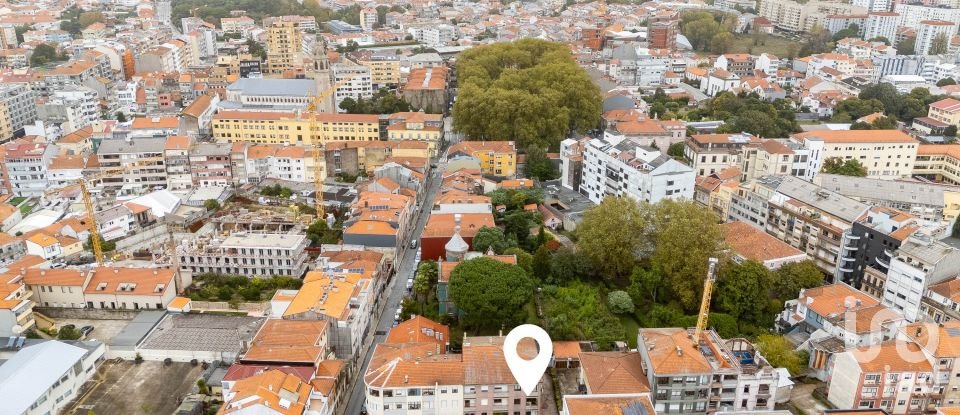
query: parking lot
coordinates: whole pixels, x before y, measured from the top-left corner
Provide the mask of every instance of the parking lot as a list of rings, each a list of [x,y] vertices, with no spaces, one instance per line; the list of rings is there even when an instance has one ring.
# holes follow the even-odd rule
[[[129,361],[116,362],[112,360],[104,362],[98,370],[98,375],[85,384],[79,398],[61,413],[72,415],[85,415],[89,413],[102,414],[120,414],[141,415],[172,414],[176,409],[180,401],[191,389],[202,372],[202,368],[188,363],[173,363],[165,366],[162,362],[145,361],[139,364]]]
[[[109,345],[111,341],[129,322],[129,320],[101,320],[79,319],[55,319],[58,328],[70,324],[74,325],[78,329],[88,325],[94,327],[94,331],[86,338],[90,339],[95,339]]]

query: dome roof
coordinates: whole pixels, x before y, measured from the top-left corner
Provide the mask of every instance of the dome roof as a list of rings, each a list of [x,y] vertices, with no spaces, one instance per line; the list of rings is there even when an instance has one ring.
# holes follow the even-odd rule
[[[460,237],[459,227],[458,225],[454,234],[449,241],[445,244],[445,250],[449,253],[465,253],[469,250],[469,246],[461,236]]]

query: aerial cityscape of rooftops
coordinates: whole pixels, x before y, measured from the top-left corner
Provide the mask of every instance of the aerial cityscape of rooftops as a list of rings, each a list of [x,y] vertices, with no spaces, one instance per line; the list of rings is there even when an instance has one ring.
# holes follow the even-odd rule
[[[0,0],[0,415],[651,415],[660,414],[813,415],[960,415],[960,0]],[[538,368],[516,372],[518,358]],[[517,327],[538,336],[507,335]]]

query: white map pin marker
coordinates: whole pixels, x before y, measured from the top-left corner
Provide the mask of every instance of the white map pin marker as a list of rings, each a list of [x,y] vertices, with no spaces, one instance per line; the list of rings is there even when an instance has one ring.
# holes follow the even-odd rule
[[[525,324],[512,329],[506,337],[504,343],[504,356],[510,370],[520,387],[527,396],[531,394],[541,379],[552,357],[552,342],[548,334],[540,326]],[[527,360],[519,356],[517,348],[520,341],[525,338],[533,338],[539,346],[539,354],[531,360]]]

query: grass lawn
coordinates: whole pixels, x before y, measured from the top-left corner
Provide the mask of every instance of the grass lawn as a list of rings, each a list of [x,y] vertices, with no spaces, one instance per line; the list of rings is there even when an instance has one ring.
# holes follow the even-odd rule
[[[636,320],[633,315],[629,314],[621,315],[620,314],[619,318],[624,328],[625,339],[628,344],[630,348],[637,348],[637,338],[638,330],[640,327],[639,323]]]
[[[24,216],[28,215],[32,210],[33,208],[34,207],[28,204],[25,204],[19,207],[19,208],[23,216]]]
[[[770,53],[781,58],[787,58],[790,54],[791,46],[793,49],[793,53],[796,54],[801,45],[797,42],[784,38],[774,36],[766,35],[761,38],[761,44],[755,46],[753,36],[748,34],[736,34],[734,43],[730,50],[731,53],[750,53],[756,55],[763,53]]]
[[[13,197],[7,202],[10,204],[14,206],[16,206],[23,202],[23,201],[27,199],[23,197]]]

